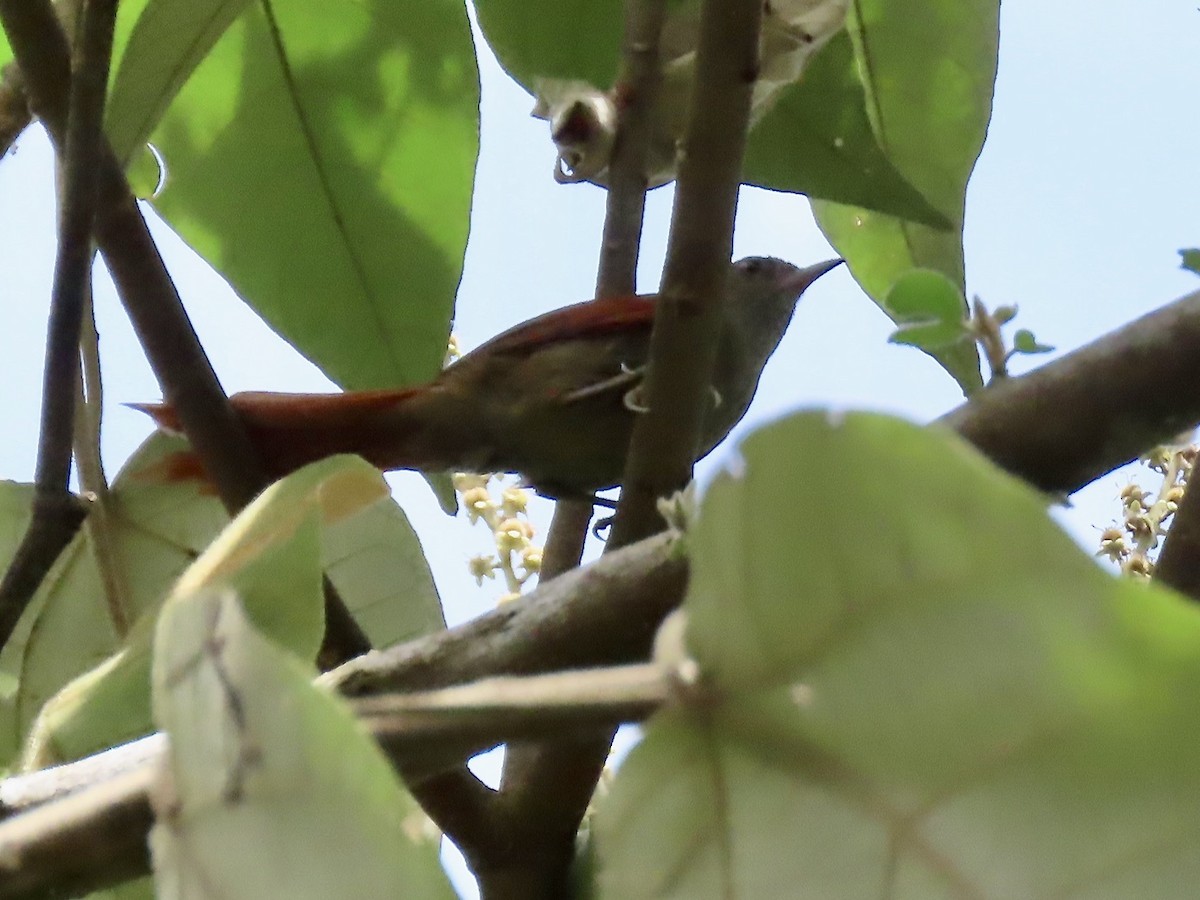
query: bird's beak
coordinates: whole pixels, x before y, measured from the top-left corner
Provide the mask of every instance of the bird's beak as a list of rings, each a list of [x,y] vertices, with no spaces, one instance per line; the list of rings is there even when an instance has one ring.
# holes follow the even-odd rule
[[[785,276],[780,288],[793,296],[798,296],[820,277],[843,264],[844,260],[839,258],[825,261],[803,268],[799,268]]]

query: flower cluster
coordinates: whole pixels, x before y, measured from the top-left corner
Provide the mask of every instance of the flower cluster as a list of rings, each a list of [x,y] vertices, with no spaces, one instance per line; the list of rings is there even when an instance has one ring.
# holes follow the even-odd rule
[[[1107,528],[1102,532],[1098,554],[1120,565],[1123,574],[1147,578],[1153,574],[1154,564],[1152,552],[1158,548],[1161,538],[1167,533],[1168,523],[1177,508],[1194,465],[1200,446],[1192,444],[1181,446],[1163,446],[1154,449],[1144,460],[1148,468],[1162,477],[1157,491],[1148,491],[1132,481],[1120,494],[1123,510],[1122,521]]]
[[[526,514],[530,492],[498,475],[476,475],[460,473],[453,476],[453,482],[471,524],[482,522],[491,530],[495,541],[496,553],[473,556],[468,562],[468,570],[480,586],[485,578],[495,579],[497,571],[502,573],[508,592],[499,601],[504,602],[520,596],[523,586],[540,571],[543,550],[531,542],[535,531]]]

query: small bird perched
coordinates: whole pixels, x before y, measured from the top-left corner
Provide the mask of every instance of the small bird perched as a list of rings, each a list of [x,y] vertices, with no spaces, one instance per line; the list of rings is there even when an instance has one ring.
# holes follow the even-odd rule
[[[647,359],[656,296],[648,295],[588,301],[552,311],[513,327],[460,358],[427,384],[409,388],[318,394],[244,392],[230,398],[271,476],[280,477],[308,463],[339,453],[355,453],[381,469],[520,473],[533,487],[552,496],[582,496],[619,483],[639,403],[638,395]],[[700,457],[711,451],[746,413],[766,363],[784,335],[802,291],[842,261],[834,259],[802,269],[774,258],[750,257],[733,264],[712,380],[713,405],[706,414]],[[169,432],[180,431],[179,419],[169,404],[132,404]],[[168,478],[204,477],[196,457],[187,454],[169,461]]]

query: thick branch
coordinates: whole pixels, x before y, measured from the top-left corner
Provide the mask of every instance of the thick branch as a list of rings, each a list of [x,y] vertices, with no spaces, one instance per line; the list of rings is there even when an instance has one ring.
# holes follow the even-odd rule
[[[589,566],[569,572],[540,586],[532,593],[461,626],[355,659],[322,677],[325,682],[348,696],[361,696],[388,691],[430,689],[501,674],[526,674],[634,661],[645,658],[659,623],[681,601],[687,573],[687,562],[669,535],[662,535],[603,557]]]
[[[149,794],[157,764],[143,765],[0,823],[0,899],[58,896],[78,896],[149,872],[148,832],[153,822]]]
[[[1006,471],[1049,493],[1069,494],[1200,421],[1200,321],[1200,292],[1193,293],[1025,375],[998,382],[937,421],[955,430]]]
[[[79,30],[77,61],[69,89],[69,114],[64,141],[58,145],[63,180],[58,229],[58,247],[50,307],[34,500],[30,524],[0,587],[0,648],[7,642],[38,585],[79,528],[86,514],[69,490],[76,394],[79,375],[79,337],[89,289],[92,256],[91,231],[96,208],[97,168],[116,6],[115,0],[93,0],[86,5]]]

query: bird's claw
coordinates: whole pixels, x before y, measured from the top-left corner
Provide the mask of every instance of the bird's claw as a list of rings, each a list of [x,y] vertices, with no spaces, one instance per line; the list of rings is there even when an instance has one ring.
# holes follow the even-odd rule
[[[641,402],[641,384],[624,393],[623,404],[629,411],[639,414],[649,413],[650,407]]]
[[[599,540],[607,542],[607,537],[600,532],[610,530],[616,516],[615,514],[602,517],[596,520],[591,529],[592,535]]]
[[[631,385],[635,385],[634,389],[644,374],[645,366],[640,366],[632,369],[621,363],[621,370],[619,374],[563,395],[561,402],[570,403],[596,396],[611,390],[618,389]]]

